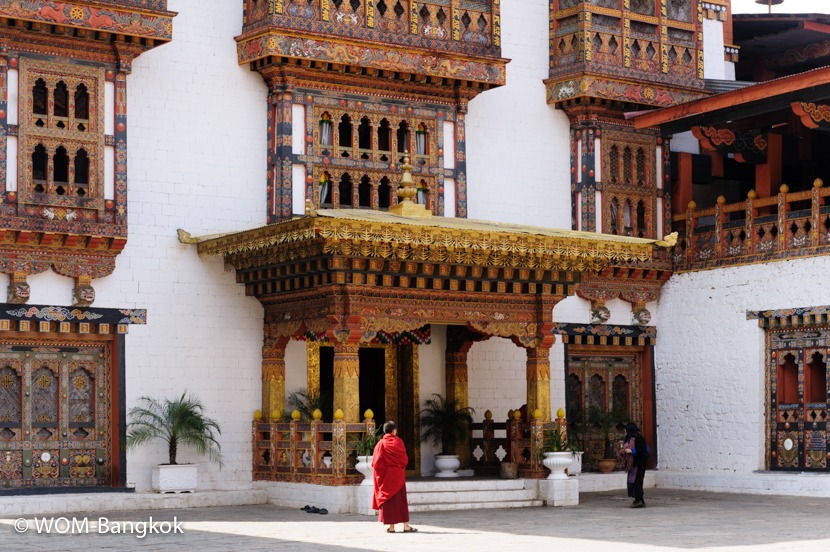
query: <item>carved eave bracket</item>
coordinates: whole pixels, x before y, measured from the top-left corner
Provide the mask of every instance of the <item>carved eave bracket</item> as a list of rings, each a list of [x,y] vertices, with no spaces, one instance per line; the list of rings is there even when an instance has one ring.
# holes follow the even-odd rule
[[[830,105],[801,102],[792,102],[791,107],[795,115],[800,118],[803,125],[809,129],[815,129],[830,132]]]
[[[767,156],[768,134],[757,131],[742,131],[710,127],[696,126],[691,128],[693,135],[699,140],[701,148],[706,151],[732,154],[737,161],[752,164],[766,164]]]

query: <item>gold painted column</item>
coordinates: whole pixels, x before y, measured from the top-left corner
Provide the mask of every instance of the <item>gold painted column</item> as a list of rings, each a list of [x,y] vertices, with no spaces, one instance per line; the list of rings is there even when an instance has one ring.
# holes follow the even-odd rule
[[[342,410],[346,423],[355,423],[360,422],[361,418],[359,410],[359,344],[344,343],[336,342],[334,348],[334,365],[333,369],[334,381],[333,411]]]
[[[467,352],[458,352],[446,351],[445,358],[446,396],[447,400],[454,400],[457,408],[465,408],[469,407],[468,392],[468,379]],[[471,453],[469,441],[462,443],[451,443],[452,450],[445,453],[458,455],[462,468],[469,468],[471,463]]]
[[[550,376],[550,348],[527,348],[526,376],[527,380],[527,410],[529,417],[533,420],[533,412],[537,409],[541,410],[542,414],[541,420],[548,423],[551,419]]]
[[[281,413],[285,413],[285,344],[278,344],[271,348],[263,348],[262,375],[262,409],[263,419],[271,419],[271,413],[278,409]]]

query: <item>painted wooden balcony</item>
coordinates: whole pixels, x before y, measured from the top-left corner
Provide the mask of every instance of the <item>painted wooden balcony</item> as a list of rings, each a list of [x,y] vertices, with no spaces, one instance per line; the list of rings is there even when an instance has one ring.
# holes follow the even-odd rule
[[[830,254],[830,203],[827,199],[830,194],[830,188],[824,188],[821,180],[817,180],[811,190],[790,193],[786,185],[781,186],[779,195],[758,199],[752,191],[745,202],[727,205],[722,195],[715,207],[696,211],[692,201],[686,213],[674,215],[675,228],[685,221],[685,229],[678,230],[680,235],[672,253],[675,271],[682,272]]]

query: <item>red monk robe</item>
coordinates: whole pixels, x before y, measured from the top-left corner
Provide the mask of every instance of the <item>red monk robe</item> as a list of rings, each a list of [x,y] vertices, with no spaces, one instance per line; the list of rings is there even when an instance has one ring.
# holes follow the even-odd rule
[[[408,459],[404,444],[400,438],[391,434],[385,434],[383,438],[377,443],[374,449],[372,463],[374,483],[374,490],[372,504],[373,509],[379,510],[379,521],[386,525],[393,525],[399,523],[407,523],[409,519],[405,482],[405,471]]]

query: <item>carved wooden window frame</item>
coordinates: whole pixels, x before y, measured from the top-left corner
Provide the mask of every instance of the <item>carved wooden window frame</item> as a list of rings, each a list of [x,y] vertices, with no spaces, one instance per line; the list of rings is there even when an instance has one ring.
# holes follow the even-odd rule
[[[105,135],[104,131],[105,99],[105,68],[58,63],[20,57],[19,96],[18,196],[20,204],[32,204],[80,207],[99,210],[104,209]],[[49,161],[47,172],[47,189],[54,184],[53,158],[58,147],[64,147],[69,157],[68,188],[74,184],[74,157],[81,148],[87,152],[90,174],[86,197],[50,193],[39,194],[34,191],[32,154],[39,143],[46,148]],[[58,82],[64,82],[68,89],[68,102],[69,129],[61,129],[55,126],[53,105],[48,106],[48,121],[45,127],[35,126],[33,116],[33,89],[38,79],[43,79],[49,91],[49,104],[53,104],[53,91]],[[74,93],[80,83],[86,87],[89,100],[89,124],[85,131],[71,130],[75,118]]]

